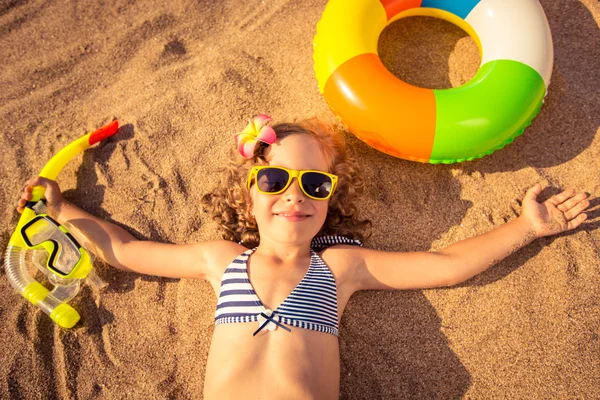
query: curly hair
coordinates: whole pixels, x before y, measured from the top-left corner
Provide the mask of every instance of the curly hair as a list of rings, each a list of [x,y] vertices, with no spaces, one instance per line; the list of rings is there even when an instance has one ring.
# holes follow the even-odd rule
[[[272,126],[276,133],[278,139],[297,134],[310,136],[318,141],[329,164],[329,172],[338,176],[337,188],[330,200],[326,221],[317,235],[340,235],[363,241],[370,236],[371,224],[370,220],[360,220],[357,216],[357,208],[354,202],[363,189],[364,183],[356,163],[349,155],[343,135],[335,127],[316,118],[292,123],[280,123]],[[217,188],[203,197],[202,202],[212,219],[216,221],[223,230],[222,239],[239,242],[246,247],[251,248],[258,246],[260,239],[257,223],[251,212],[251,198],[246,186],[247,177],[253,165],[268,165],[264,153],[268,146],[260,141],[255,148],[253,158],[245,159],[233,148],[231,160],[224,170]]]

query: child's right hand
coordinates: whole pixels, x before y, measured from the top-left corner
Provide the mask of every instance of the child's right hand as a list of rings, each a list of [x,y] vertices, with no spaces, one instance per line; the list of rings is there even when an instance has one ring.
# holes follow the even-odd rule
[[[58,185],[55,181],[43,178],[38,176],[28,180],[21,196],[18,202],[17,211],[21,214],[27,202],[31,200],[33,188],[36,186],[43,186],[45,189],[45,194],[46,204],[48,208],[48,214],[56,220],[62,206],[66,202]]]

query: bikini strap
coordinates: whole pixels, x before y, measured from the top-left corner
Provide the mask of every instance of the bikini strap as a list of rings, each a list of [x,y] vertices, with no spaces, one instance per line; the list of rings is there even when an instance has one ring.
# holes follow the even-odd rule
[[[313,238],[311,244],[311,249],[315,251],[320,251],[325,249],[331,246],[341,244],[346,244],[358,246],[363,246],[363,243],[359,240],[337,235],[324,235]]]

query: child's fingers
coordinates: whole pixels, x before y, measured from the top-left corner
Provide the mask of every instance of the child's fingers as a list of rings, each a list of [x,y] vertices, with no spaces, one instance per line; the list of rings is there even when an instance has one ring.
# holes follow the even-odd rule
[[[25,192],[21,195],[21,199],[27,201],[31,200],[32,196],[32,192],[30,191],[26,192]]]
[[[32,192],[34,187],[39,185],[37,178],[37,177],[29,179],[25,182],[25,186],[23,191],[26,193],[30,193]]]
[[[25,192],[20,196],[22,197],[18,200],[17,207],[18,208],[16,208],[19,213],[22,213],[24,207],[31,198],[32,196],[31,192]]]
[[[22,213],[26,204],[32,199],[32,194],[33,188],[38,182],[38,177],[27,180],[25,183],[25,186],[17,203],[17,207],[16,208],[17,212]]]
[[[27,181],[24,189],[24,193],[32,194],[34,187],[42,186],[46,192],[47,191],[49,195],[57,191],[60,193],[60,189],[55,181],[37,176],[32,178]]]
[[[529,200],[527,199],[536,200],[538,195],[542,192],[542,185],[538,183],[529,189],[527,191],[524,197],[524,200]]]
[[[58,188],[58,187],[57,183],[53,180],[52,180],[38,176],[29,181],[31,186],[41,186],[45,188],[45,189],[54,188]]]
[[[22,198],[20,199],[19,200],[16,209],[19,213],[22,213],[25,205],[27,204],[27,200],[26,200]]]
[[[577,203],[570,209],[564,213],[567,220],[571,220],[578,216],[581,212],[585,210],[590,204],[588,200],[584,200]]]
[[[568,199],[561,204],[560,203],[557,207],[558,209],[564,212],[568,211],[578,204],[583,201],[587,198],[587,194],[585,193],[580,193]]]
[[[568,199],[575,195],[575,190],[573,189],[568,189],[558,194],[551,197],[547,200],[547,202],[557,207]]]
[[[580,214],[574,219],[568,222],[567,229],[574,229],[576,228],[584,222],[587,218],[587,214]]]
[[[32,187],[41,186],[46,187],[46,182],[48,182],[48,180],[39,176],[37,176],[30,179],[26,182],[27,186],[27,187],[31,187],[32,190],[34,188]]]
[[[38,181],[34,178],[32,178],[25,182],[25,187],[24,187],[19,200],[17,210],[20,214],[23,210],[23,208],[27,202],[31,200],[32,196],[33,189],[35,185],[34,184]]]

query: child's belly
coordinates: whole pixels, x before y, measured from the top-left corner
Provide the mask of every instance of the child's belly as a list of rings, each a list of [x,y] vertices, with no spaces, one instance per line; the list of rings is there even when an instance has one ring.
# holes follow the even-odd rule
[[[339,399],[339,346],[337,337],[329,334],[290,326],[291,332],[281,329],[252,336],[253,332],[258,328],[258,323],[216,324],[208,357],[204,389],[204,400],[249,399]]]

